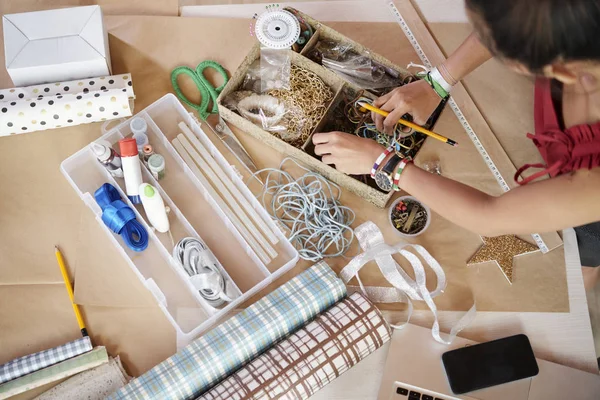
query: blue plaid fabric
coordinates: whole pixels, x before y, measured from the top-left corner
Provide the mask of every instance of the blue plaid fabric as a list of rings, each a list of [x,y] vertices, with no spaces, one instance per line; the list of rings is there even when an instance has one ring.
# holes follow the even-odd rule
[[[61,362],[68,359],[93,350],[90,338],[86,336],[57,347],[21,357],[13,360],[0,366],[0,384],[15,379],[33,372]]]
[[[135,399],[192,400],[283,338],[305,325],[309,321],[346,296],[346,287],[325,262],[320,262],[280,287],[243,311],[214,328],[174,355],[130,383],[107,399],[112,400]]]

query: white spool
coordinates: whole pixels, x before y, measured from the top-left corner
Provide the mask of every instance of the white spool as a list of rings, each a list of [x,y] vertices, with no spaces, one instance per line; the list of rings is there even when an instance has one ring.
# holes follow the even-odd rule
[[[290,48],[298,39],[301,33],[299,21],[292,13],[284,10],[277,10],[273,11],[268,11],[260,15],[257,20],[255,26],[255,34],[260,43],[266,47],[276,49],[283,49]]]

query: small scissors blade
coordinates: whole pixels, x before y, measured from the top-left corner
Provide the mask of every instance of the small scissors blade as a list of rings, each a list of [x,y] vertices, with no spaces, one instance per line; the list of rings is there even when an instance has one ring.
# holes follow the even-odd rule
[[[215,134],[226,146],[234,155],[252,174],[256,173],[258,169],[250,156],[241,143],[222,118],[218,116],[215,122],[212,117],[210,121],[206,121],[207,124]]]

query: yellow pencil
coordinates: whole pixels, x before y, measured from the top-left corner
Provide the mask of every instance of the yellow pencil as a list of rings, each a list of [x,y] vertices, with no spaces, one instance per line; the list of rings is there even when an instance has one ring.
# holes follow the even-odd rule
[[[434,132],[428,130],[416,124],[409,121],[402,119],[397,120],[399,123],[415,130],[429,136],[453,146],[458,146],[458,143],[453,140],[441,135]],[[389,112],[384,111],[369,104],[364,102],[357,102],[361,107],[365,109],[376,113],[386,117],[389,115]]]
[[[88,336],[87,330],[86,330],[84,322],[79,309],[77,305],[74,301],[74,295],[69,278],[63,257],[60,251],[56,245],[55,247],[55,253],[58,264],[70,299],[76,316],[77,321],[83,335],[84,336]]]

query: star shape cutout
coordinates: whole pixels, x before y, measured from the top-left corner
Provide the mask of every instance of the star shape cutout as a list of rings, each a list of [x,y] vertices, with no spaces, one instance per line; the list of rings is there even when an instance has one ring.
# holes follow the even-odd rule
[[[513,235],[503,235],[496,237],[481,237],[484,244],[471,258],[467,263],[467,266],[471,266],[492,261],[499,267],[510,284],[512,284],[513,276],[513,267],[514,257],[539,251],[538,247]]]

